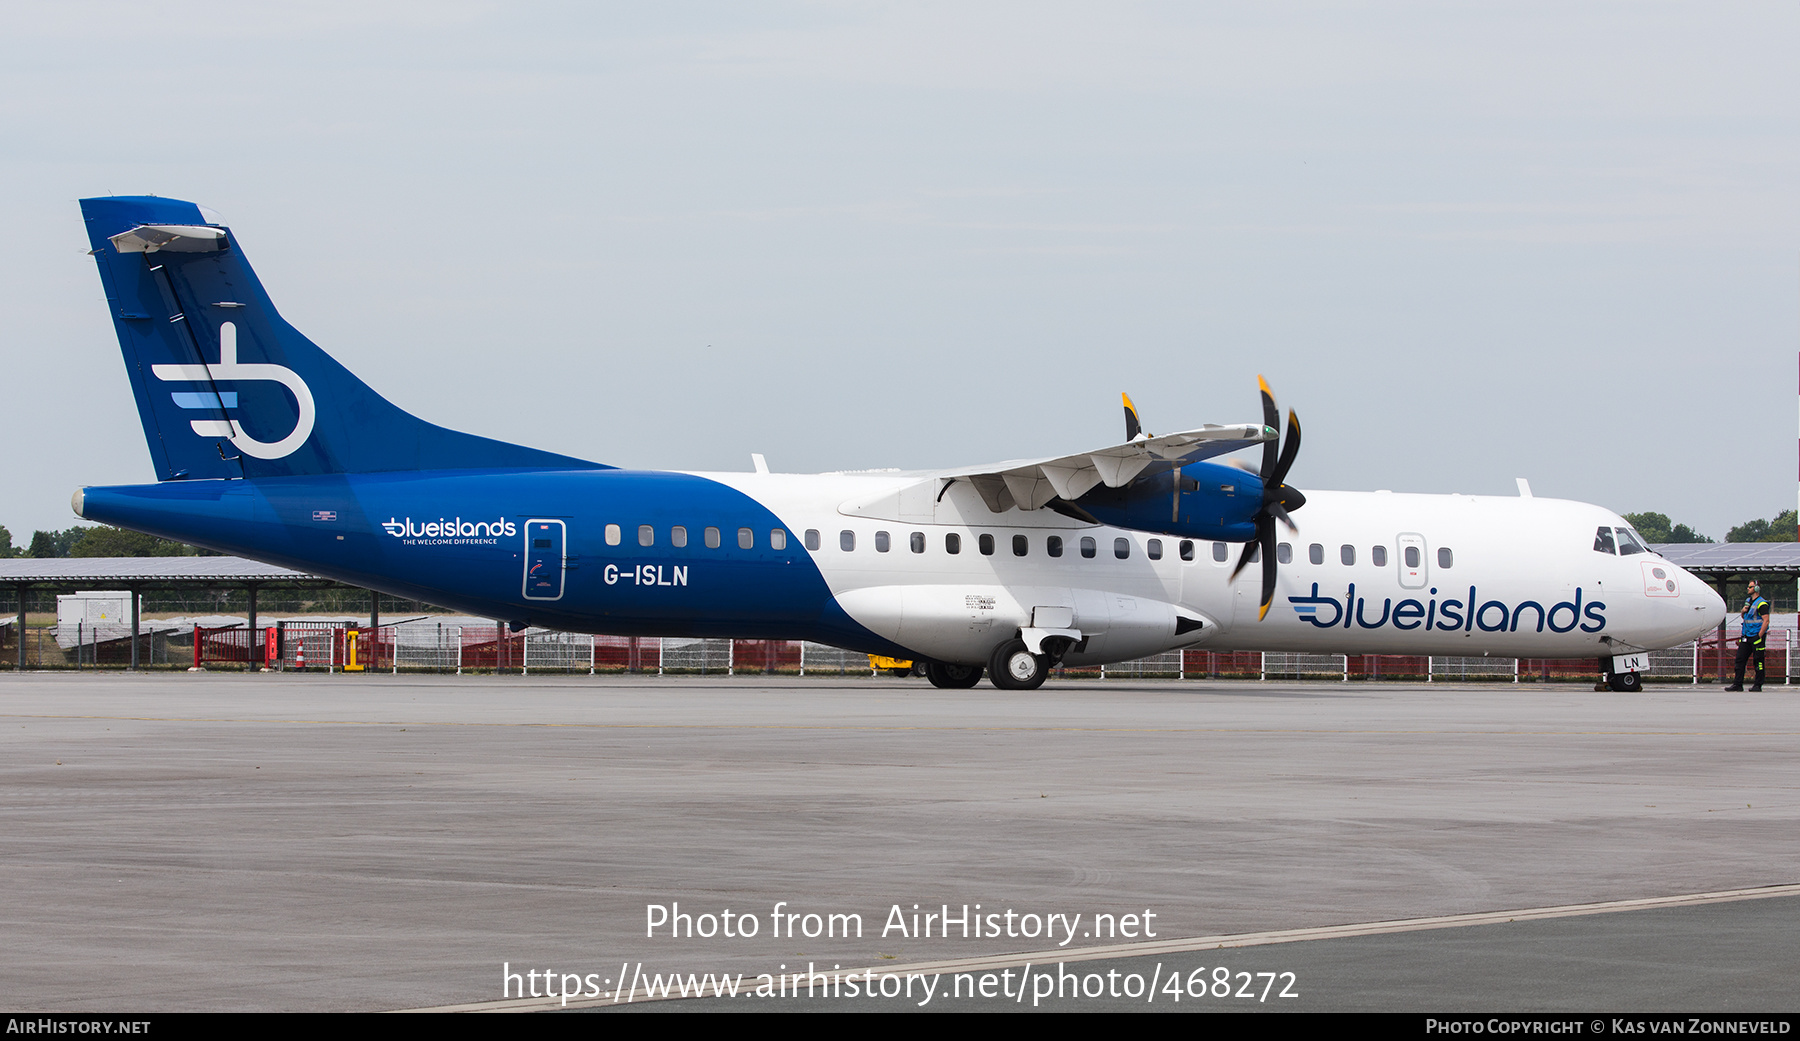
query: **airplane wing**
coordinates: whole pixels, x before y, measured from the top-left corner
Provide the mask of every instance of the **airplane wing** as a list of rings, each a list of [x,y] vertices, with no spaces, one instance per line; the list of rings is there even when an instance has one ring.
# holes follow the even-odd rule
[[[1036,510],[1058,497],[1071,503],[1098,485],[1121,487],[1134,479],[1154,464],[1163,464],[1161,468],[1177,467],[1278,438],[1275,429],[1259,424],[1221,426],[1209,424],[1198,429],[1160,436],[1138,435],[1125,443],[1093,451],[1046,459],[1021,460],[936,472],[938,479],[968,479],[992,511],[998,514],[1008,509]]]

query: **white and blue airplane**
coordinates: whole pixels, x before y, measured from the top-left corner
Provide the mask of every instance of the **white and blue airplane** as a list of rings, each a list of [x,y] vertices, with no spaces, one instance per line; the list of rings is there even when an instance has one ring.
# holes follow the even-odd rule
[[[1299,491],[1285,483],[1301,441],[1292,411],[1284,444],[1266,383],[1261,422],[1148,436],[1127,397],[1125,441],[1086,453],[940,471],[791,474],[699,473],[629,470],[449,430],[420,420],[385,400],[279,317],[230,229],[192,203],[154,197],[103,197],[80,203],[154,464],[157,484],[82,488],[72,499],[77,515],[511,623],[590,633],[811,640],[920,664],[937,687],[970,688],[985,672],[1000,689],[1034,689],[1057,664],[1100,665],[1182,648],[1596,659],[1616,690],[1636,690],[1650,650],[1681,644],[1721,624],[1725,604],[1705,583],[1653,553],[1622,518],[1598,505],[1520,497]],[[1260,446],[1258,468],[1211,460]],[[1305,507],[1304,536],[1290,515]]]

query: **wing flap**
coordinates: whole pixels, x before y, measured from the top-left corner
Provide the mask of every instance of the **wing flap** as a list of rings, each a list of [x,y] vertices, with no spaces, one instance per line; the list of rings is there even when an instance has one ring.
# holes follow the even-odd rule
[[[1014,507],[1027,511],[1041,508],[1057,497],[1072,503],[1100,484],[1113,488],[1126,485],[1156,463],[1180,466],[1276,439],[1276,432],[1260,424],[1206,425],[1197,429],[1153,437],[1140,435],[1123,444],[1073,455],[1036,460],[1018,460],[1000,464],[941,472],[940,479],[966,478],[977,490],[990,510],[998,514]]]

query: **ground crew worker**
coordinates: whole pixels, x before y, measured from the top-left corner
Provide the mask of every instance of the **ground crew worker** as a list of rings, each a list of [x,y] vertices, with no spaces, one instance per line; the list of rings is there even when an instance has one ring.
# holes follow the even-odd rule
[[[1755,660],[1755,677],[1751,692],[1761,691],[1764,677],[1765,650],[1772,608],[1768,601],[1759,595],[1759,583],[1753,579],[1749,584],[1747,597],[1741,615],[1741,630],[1736,659],[1736,675],[1733,684],[1723,689],[1730,691],[1742,691],[1745,666],[1748,659],[1753,655]]]

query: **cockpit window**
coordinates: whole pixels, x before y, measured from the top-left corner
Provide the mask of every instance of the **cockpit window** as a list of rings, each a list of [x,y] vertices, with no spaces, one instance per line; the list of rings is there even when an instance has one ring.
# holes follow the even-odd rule
[[[1618,543],[1618,555],[1623,556],[1649,552],[1632,529],[1625,527],[1616,528]]]
[[[1611,554],[1615,553],[1612,528],[1603,526],[1598,528],[1593,548],[1597,552]]]

